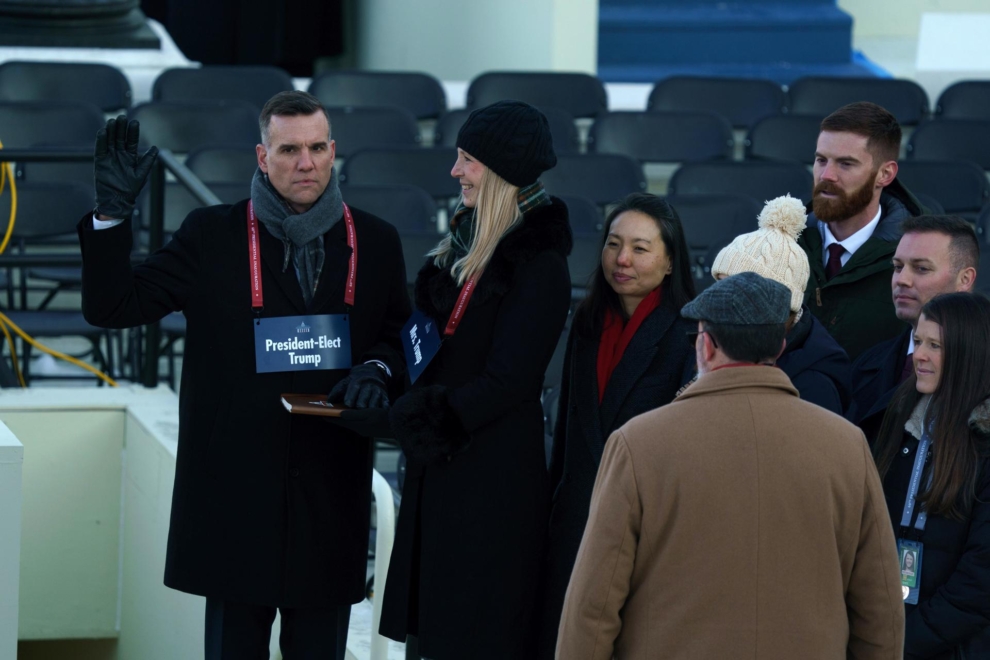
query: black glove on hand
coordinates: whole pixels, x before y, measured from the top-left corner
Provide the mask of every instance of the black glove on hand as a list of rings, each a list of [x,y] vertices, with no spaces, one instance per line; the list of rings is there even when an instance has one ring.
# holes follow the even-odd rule
[[[348,375],[336,384],[331,391],[328,398],[332,402],[343,401],[344,405],[350,408],[389,408],[389,402],[384,371],[374,363],[367,363],[352,367]]]
[[[95,165],[95,184],[98,214],[117,219],[126,219],[132,214],[138,195],[143,187],[158,153],[157,147],[152,147],[139,158],[138,152],[139,134],[139,122],[133,120],[129,121],[122,115],[108,121],[106,126],[98,131],[94,155]]]

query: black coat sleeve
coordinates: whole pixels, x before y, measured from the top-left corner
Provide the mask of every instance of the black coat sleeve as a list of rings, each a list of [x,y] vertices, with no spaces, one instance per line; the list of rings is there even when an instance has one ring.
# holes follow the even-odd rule
[[[551,492],[554,492],[562,479],[565,459],[565,447],[567,440],[568,412],[569,398],[573,369],[572,362],[576,331],[572,326],[568,339],[565,351],[560,382],[560,389],[557,403],[558,409],[553,434],[553,441],[549,469]]]
[[[495,323],[493,342],[482,373],[462,386],[449,391],[448,402],[466,431],[473,432],[503,415],[540,388],[545,370],[559,339],[568,311],[571,289],[566,263],[560,254],[547,250],[518,268],[512,287],[503,298]]]
[[[985,461],[971,512],[969,531],[963,551],[951,576],[929,599],[920,603],[906,618],[905,658],[929,658],[951,652],[956,646],[964,646],[966,642],[990,626],[990,523],[990,478]]]
[[[793,378],[792,383],[799,393],[801,399],[817,405],[838,415],[843,415],[843,404],[838,388],[832,379],[823,373],[812,371],[805,371]]]
[[[92,214],[87,214],[77,226],[83,256],[82,279],[82,310],[86,321],[98,327],[125,328],[156,322],[171,312],[182,310],[198,278],[200,258],[199,253],[198,227],[203,215],[201,211],[194,211],[173,235],[171,240],[142,263],[132,267],[130,261],[133,238],[131,221],[127,220],[113,227],[97,230],[92,227]]]
[[[377,342],[362,355],[361,361],[376,360],[384,362],[391,370],[390,387],[390,395],[393,401],[400,395],[405,381],[405,362],[400,334],[402,328],[411,315],[411,308],[408,292],[405,267],[400,241],[397,231],[388,225],[388,232],[380,239],[388,244],[387,252],[391,254],[382,262],[392,268],[388,278],[388,296],[384,302],[385,313]]]

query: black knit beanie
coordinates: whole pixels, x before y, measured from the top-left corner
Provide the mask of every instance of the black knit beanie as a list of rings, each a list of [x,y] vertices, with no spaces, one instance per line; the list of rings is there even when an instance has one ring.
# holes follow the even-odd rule
[[[557,161],[547,120],[543,113],[531,105],[518,101],[505,100],[473,111],[459,131],[457,145],[512,185],[519,187],[525,187],[535,182],[543,172],[555,166]]]

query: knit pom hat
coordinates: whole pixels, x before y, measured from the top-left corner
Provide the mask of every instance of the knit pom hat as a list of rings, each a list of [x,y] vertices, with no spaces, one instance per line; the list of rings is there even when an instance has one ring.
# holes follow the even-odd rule
[[[535,183],[543,172],[555,166],[557,161],[547,120],[543,113],[534,107],[523,102],[507,100],[495,103],[472,112],[459,131],[456,146],[469,154],[511,184],[520,188]]]
[[[759,230],[738,236],[727,246],[719,252],[712,265],[711,272],[716,279],[720,276],[730,276],[750,271],[784,284],[791,292],[791,312],[800,312],[810,272],[807,255],[796,241],[806,224],[807,218],[805,207],[799,200],[786,195],[767,202],[759,216]]]

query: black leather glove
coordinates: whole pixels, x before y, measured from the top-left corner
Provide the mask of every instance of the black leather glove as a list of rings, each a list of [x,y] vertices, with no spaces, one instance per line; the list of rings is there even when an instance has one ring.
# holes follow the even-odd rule
[[[349,408],[389,408],[389,402],[384,371],[373,362],[353,366],[348,375],[336,384],[331,391],[328,398],[332,402],[342,402]]]
[[[138,156],[139,124],[136,120],[129,121],[122,115],[108,121],[105,127],[100,129],[97,134],[94,157],[95,163],[95,184],[97,204],[96,213],[116,219],[126,219],[132,214],[137,197],[145,183],[158,153],[158,148],[153,146],[142,155]]]

